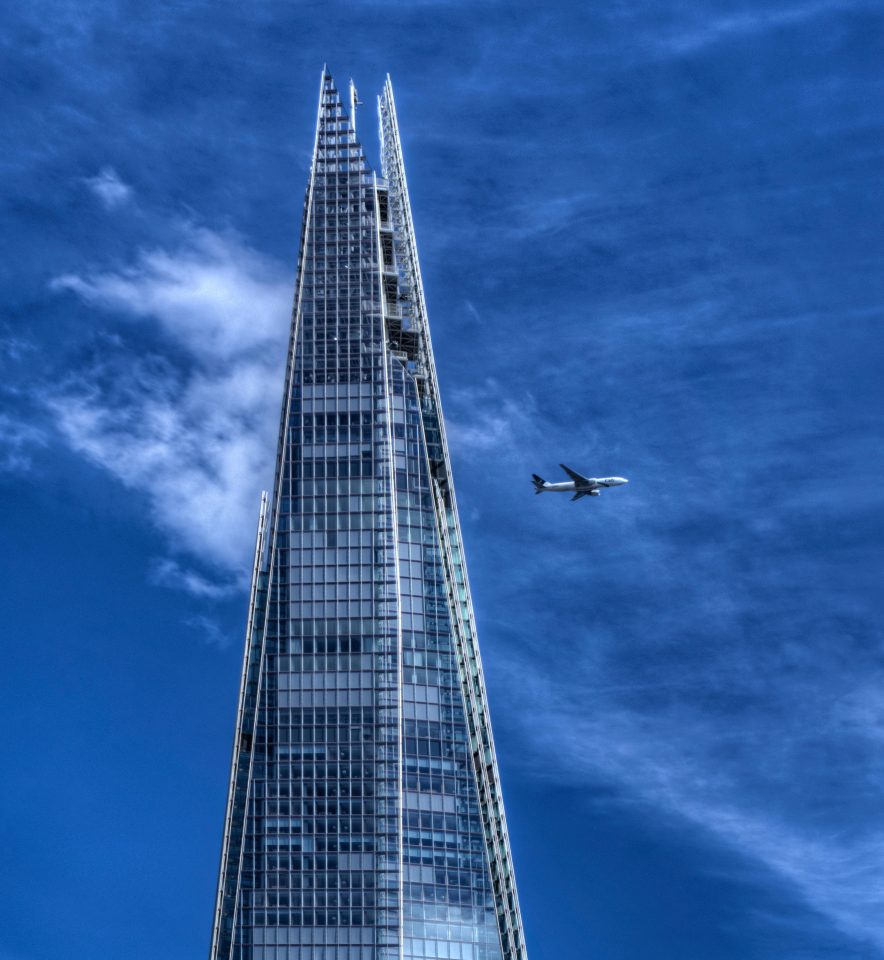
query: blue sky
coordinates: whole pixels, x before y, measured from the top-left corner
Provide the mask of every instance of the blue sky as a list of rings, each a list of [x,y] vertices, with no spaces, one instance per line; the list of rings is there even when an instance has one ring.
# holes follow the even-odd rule
[[[884,957],[884,650],[881,643],[882,397],[881,9],[869,2],[521,4],[469,3],[37,3],[10,12],[4,38],[0,359],[0,485],[5,643],[0,959],[194,957],[207,951],[246,600],[244,586],[260,491],[271,469],[294,266],[321,66],[356,80],[363,100],[358,125],[370,157],[377,153],[372,100],[388,70],[394,80],[531,960],[877,960]],[[555,478],[560,460],[588,473],[627,475],[632,484],[591,502],[532,496],[530,472]]]

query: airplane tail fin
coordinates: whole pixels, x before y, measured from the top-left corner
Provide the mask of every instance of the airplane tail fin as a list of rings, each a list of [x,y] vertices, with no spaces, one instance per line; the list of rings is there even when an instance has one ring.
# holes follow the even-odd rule
[[[536,494],[543,493],[544,489],[545,482],[543,478],[536,474],[532,474],[532,481],[534,485]]]

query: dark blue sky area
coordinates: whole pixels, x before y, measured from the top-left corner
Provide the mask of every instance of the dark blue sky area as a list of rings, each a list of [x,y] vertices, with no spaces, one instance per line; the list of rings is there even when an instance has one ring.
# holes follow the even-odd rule
[[[327,61],[342,88],[352,74],[363,100],[357,125],[370,157],[377,157],[374,99],[388,70],[393,75],[531,960],[881,960],[884,956],[884,650],[880,641],[882,500],[882,14],[873,2],[639,3],[83,3],[22,4],[6,17],[0,108],[3,117],[0,360],[0,473],[4,712],[0,960],[187,959],[207,952],[255,521],[272,465],[292,285],[321,68]],[[591,501],[532,495],[530,473],[557,479],[560,460],[588,474],[629,476],[631,484]]]

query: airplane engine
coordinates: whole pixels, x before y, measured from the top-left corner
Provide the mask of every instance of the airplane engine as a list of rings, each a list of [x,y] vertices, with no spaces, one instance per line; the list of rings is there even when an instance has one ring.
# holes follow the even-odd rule
[[[592,490],[588,492],[590,496],[600,496],[600,491],[596,490]]]

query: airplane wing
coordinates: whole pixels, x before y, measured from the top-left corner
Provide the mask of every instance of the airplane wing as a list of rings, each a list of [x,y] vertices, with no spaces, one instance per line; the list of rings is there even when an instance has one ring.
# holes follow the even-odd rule
[[[561,467],[572,480],[579,484],[589,484],[589,479],[572,470],[564,464],[560,464]]]
[[[572,502],[577,500],[583,497],[588,495],[588,492],[583,491],[579,491],[571,498],[570,498]]]

